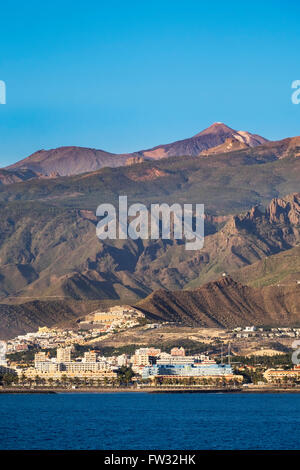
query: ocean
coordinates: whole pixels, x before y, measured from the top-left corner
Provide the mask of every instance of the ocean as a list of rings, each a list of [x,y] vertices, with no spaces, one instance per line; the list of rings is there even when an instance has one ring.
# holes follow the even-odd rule
[[[223,394],[179,394],[115,393],[92,394],[68,393],[64,394],[0,394],[1,413],[0,426],[0,449],[54,449],[65,450],[69,449],[130,450],[142,449],[151,450],[252,449],[300,449],[300,394],[250,394],[245,393]]]

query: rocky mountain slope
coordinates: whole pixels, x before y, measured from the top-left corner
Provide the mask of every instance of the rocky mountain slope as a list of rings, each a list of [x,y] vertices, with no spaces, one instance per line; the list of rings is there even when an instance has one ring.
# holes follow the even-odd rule
[[[288,286],[300,282],[300,245],[274,255],[269,256],[257,262],[243,268],[235,272],[232,272],[232,277],[236,280],[248,285],[255,287],[259,287],[271,285]]]
[[[0,185],[7,185],[30,180],[34,178],[38,178],[40,176],[32,170],[24,168],[26,169],[13,170],[9,171],[4,169],[0,169]]]
[[[138,152],[140,154],[145,157],[153,159],[157,159],[178,156],[196,156],[206,151],[211,148],[215,148],[223,144],[228,139],[234,139],[242,143],[246,147],[255,147],[267,143],[267,139],[244,131],[237,131],[220,122],[217,122],[190,138],[163,145],[160,145],[150,149]]]
[[[202,151],[199,155],[201,156],[202,155],[207,156],[212,155],[229,152],[245,149],[251,147],[246,142],[242,141],[237,138],[233,136],[228,138],[227,138],[224,143],[221,144]]]
[[[201,284],[206,281],[216,279],[223,272],[227,272],[231,273],[245,266],[250,265],[271,255],[295,247],[300,241],[300,194],[293,194],[283,199],[277,198],[273,199],[264,212],[255,207],[244,214],[231,217],[225,226],[215,234],[207,237],[201,255],[206,258],[207,262],[201,269],[197,278],[187,284],[187,287],[194,287]]]
[[[207,227],[212,233],[206,236],[204,248],[199,251],[187,251],[183,240],[133,240],[99,241],[96,237],[95,230],[97,219],[92,212],[84,210],[66,210],[44,205],[35,208],[29,207],[21,213],[16,212],[14,217],[11,209],[3,210],[0,224],[2,239],[0,250],[1,265],[0,270],[1,281],[0,288],[2,299],[12,296],[25,299],[36,298],[103,299],[118,300],[128,303],[144,297],[152,291],[160,288],[175,289],[200,285],[209,280],[218,278],[222,272],[232,272],[263,259],[267,256],[292,248],[299,243],[300,209],[300,194],[294,194],[282,199],[278,198],[273,200],[264,212],[255,207],[241,215],[222,217],[207,217]]]
[[[103,308],[102,302],[91,302],[87,301],[83,302],[75,301],[51,300],[53,301],[31,301],[18,304],[0,304],[0,339],[9,339],[18,335],[22,335],[30,332],[37,331],[39,327],[65,326],[76,321],[78,318],[91,312],[98,308]]]
[[[271,152],[277,158],[283,158],[292,154],[296,156],[300,156],[300,136],[288,138],[278,141],[269,141],[261,136],[244,131],[237,131],[222,123],[214,123],[214,124],[192,137],[169,144],[157,146],[152,149],[137,152],[135,153],[147,158],[156,159],[178,156],[197,156],[224,153],[244,149],[253,149],[254,152],[263,155]]]
[[[72,146],[70,147],[60,147],[55,149],[38,151],[26,158],[14,164],[7,167],[7,170],[27,169],[46,175],[51,175],[51,173],[56,173],[61,176],[83,173],[96,170],[105,166],[114,167],[125,165],[127,158],[124,156],[114,154],[100,150]]]

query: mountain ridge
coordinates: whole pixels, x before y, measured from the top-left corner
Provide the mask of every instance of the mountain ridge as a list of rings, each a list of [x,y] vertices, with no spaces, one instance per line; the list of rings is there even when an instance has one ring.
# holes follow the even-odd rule
[[[274,286],[266,287],[260,289],[247,286],[233,280],[229,275],[216,281],[210,282],[194,290],[174,291],[160,290],[153,293],[135,305],[146,315],[153,319],[163,321],[179,322],[189,326],[227,328],[241,327],[249,325],[264,326],[287,326],[300,324],[300,285],[279,288]]]
[[[46,175],[54,173],[64,176],[79,174],[91,171],[95,171],[106,166],[115,167],[131,164],[142,159],[147,159],[154,160],[178,156],[197,156],[204,150],[223,144],[226,139],[233,137],[242,142],[248,147],[253,147],[269,142],[265,138],[243,131],[236,131],[222,123],[215,123],[211,126],[190,138],[185,139],[147,149],[125,154],[117,154],[91,148],[70,146],[57,148],[48,150],[40,150],[25,158],[5,168],[7,170],[28,169]]]
[[[108,306],[117,303],[135,304],[157,289],[186,290],[217,280],[224,271],[236,278],[235,273],[269,257],[294,249],[299,242],[299,178],[300,172],[299,139],[295,138],[218,154],[212,158],[186,157],[172,157],[154,161],[134,161],[132,165],[115,168],[105,168],[85,174],[61,177],[40,177],[0,186],[0,297],[6,325],[12,324],[9,317],[17,311],[19,316],[14,317],[20,331],[29,325],[30,308],[28,301],[39,301],[30,328],[39,321],[47,322],[47,304],[50,322],[54,299],[77,303],[104,302]],[[169,203],[205,203],[206,235],[204,249],[199,252],[187,252],[182,241],[119,240],[100,243],[95,234],[97,219],[94,212],[101,202],[118,203],[118,195],[127,194],[129,203],[142,202],[148,206],[157,200]],[[43,320],[40,314],[45,309]]]
[[[290,249],[300,243],[300,194],[293,194],[283,198],[274,198],[264,212],[255,207],[243,214],[224,217],[207,216],[206,231],[210,226],[211,233],[206,236],[203,249],[195,252],[186,250],[183,242],[179,240],[132,240],[100,241],[96,238],[95,229],[98,220],[92,212],[85,210],[46,209],[46,205],[36,209],[36,214],[30,207],[21,214],[17,212],[14,220],[12,209],[4,210],[0,226],[3,239],[0,248],[1,265],[0,270],[0,293],[3,301],[12,297],[55,297],[82,300],[109,299],[113,301],[121,298],[123,302],[130,303],[162,287],[172,289],[192,287],[217,278],[221,272],[233,272],[273,254]]]

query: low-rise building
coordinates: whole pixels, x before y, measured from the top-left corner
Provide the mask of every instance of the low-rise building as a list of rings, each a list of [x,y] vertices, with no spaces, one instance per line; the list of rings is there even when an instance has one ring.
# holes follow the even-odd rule
[[[264,378],[268,381],[266,382],[274,383],[283,381],[295,380],[295,379],[300,381],[300,366],[296,366],[292,369],[285,370],[281,369],[267,369],[264,373]]]
[[[142,368],[142,377],[146,379],[158,377],[170,377],[185,378],[183,377],[192,378],[210,378],[215,379],[219,378],[224,379],[227,381],[232,380],[242,381],[244,377],[234,375],[232,368],[229,364],[218,364],[213,360],[204,355],[198,356],[173,356],[171,355],[165,356],[157,360],[155,364],[149,365]]]

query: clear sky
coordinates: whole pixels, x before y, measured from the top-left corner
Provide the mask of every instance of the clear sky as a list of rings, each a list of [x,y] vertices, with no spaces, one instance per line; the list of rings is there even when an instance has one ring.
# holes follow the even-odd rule
[[[221,121],[236,129],[258,133],[270,139],[277,139],[300,134],[300,107],[291,103],[291,82],[300,78],[299,1],[201,1],[197,0],[105,1],[18,1],[1,3],[0,52],[0,79],[7,83],[7,105],[0,105],[0,162],[2,166],[16,161],[39,149],[68,145],[74,145],[100,148],[113,152],[129,152],[192,136],[215,121]]]

